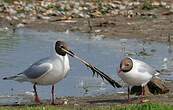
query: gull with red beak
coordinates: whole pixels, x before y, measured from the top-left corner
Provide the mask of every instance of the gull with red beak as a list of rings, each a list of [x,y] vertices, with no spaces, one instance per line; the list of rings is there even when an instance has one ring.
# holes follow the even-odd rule
[[[97,75],[102,77],[102,78],[107,80],[113,87],[118,86],[116,87],[121,87],[121,86],[107,75],[94,66],[90,64],[78,57],[71,51],[66,43],[62,41],[57,41],[55,44],[54,50],[53,54],[48,57],[42,59],[38,61],[33,64],[28,68],[22,72],[16,75],[2,78],[5,80],[13,80],[21,82],[25,82],[25,81],[33,83],[33,87],[35,95],[35,102],[40,103],[40,100],[37,93],[36,86],[37,85],[52,85],[52,91],[51,89],[52,97],[52,104],[55,104],[54,99],[55,94],[54,93],[54,85],[58,82],[66,77],[68,72],[70,69],[68,54],[70,56],[78,59],[93,71],[93,74],[97,74]]]
[[[128,101],[130,102],[130,96],[129,98],[130,92],[130,88],[129,86],[142,86],[141,101],[142,103],[143,101],[143,96],[145,91],[144,90],[144,86],[154,77],[159,75],[159,74],[154,68],[143,62],[139,60],[128,57],[127,57],[123,59],[120,64],[120,68],[118,72],[119,77],[126,83],[128,84]]]

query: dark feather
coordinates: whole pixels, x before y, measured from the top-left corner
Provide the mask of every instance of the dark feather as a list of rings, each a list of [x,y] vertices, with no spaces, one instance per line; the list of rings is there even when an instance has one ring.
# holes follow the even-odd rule
[[[103,80],[106,79],[114,88],[117,87],[118,88],[123,87],[121,85],[116,82],[111,78],[100,70],[94,66],[93,67],[90,63],[90,65],[85,65],[90,68],[93,73],[93,77],[96,73],[97,77],[100,76]]]

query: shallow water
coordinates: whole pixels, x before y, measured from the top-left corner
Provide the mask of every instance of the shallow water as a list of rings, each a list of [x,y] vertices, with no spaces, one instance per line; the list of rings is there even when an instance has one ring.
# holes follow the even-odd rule
[[[19,29],[15,34],[11,34],[7,32],[0,32],[0,76],[1,78],[5,76],[12,75],[22,72],[25,69],[30,65],[39,59],[50,55],[53,50],[53,45],[56,40],[63,40],[68,43],[71,49],[79,56],[83,58],[92,64],[96,65],[99,68],[105,72],[116,80],[120,80],[116,73],[117,69],[119,66],[120,59],[126,55],[132,56],[133,58],[137,58],[142,60],[146,62],[159,70],[164,69],[168,70],[168,73],[171,74],[172,69],[173,65],[172,61],[173,59],[172,50],[172,46],[166,43],[150,42],[144,42],[140,40],[133,39],[129,40],[125,39],[114,39],[104,38],[100,36],[93,37],[93,35],[78,33],[44,32],[37,32],[32,30],[24,29]],[[88,69],[82,64],[74,58],[70,58],[71,69],[68,76],[63,80],[56,84],[56,96],[71,96],[94,95],[113,93],[118,92],[124,89],[115,89],[108,84],[102,81],[101,78],[92,78],[92,72]],[[32,84],[27,82],[23,83],[12,81],[4,81],[0,78],[0,96],[4,95],[5,96],[11,95],[15,95],[19,93],[24,93],[27,91],[32,91]],[[41,97],[45,99],[49,98],[50,94],[51,86],[38,86],[38,92]],[[173,76],[169,74],[169,77],[163,75],[162,77],[172,80]]]

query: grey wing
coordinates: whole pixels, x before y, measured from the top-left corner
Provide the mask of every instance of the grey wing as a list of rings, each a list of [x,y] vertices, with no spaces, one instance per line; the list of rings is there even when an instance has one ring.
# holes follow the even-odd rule
[[[154,76],[159,74],[154,68],[143,62],[140,64],[140,68],[137,70],[140,72],[147,72],[151,74],[151,75],[155,75]]]
[[[28,78],[33,79],[39,78],[41,76],[49,72],[52,68],[52,64],[45,62],[43,61],[45,60],[41,60],[32,65],[22,73],[28,77]]]

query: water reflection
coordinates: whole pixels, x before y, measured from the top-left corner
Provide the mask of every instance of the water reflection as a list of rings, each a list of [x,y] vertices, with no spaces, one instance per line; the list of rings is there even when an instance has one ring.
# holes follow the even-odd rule
[[[20,41],[20,37],[15,35],[16,34],[9,34],[6,32],[1,32],[0,37],[0,53],[4,53],[1,51],[16,51],[14,50],[15,48],[20,42],[19,39]]]
[[[20,37],[19,37],[14,34],[10,34],[6,32],[1,32],[0,37],[0,56],[4,56],[4,58],[0,57],[0,67],[5,66],[10,66],[9,62],[5,59],[7,59],[6,55],[7,57],[9,53],[10,54],[17,51],[15,51],[16,49],[16,48],[20,42],[19,39],[20,41]]]

